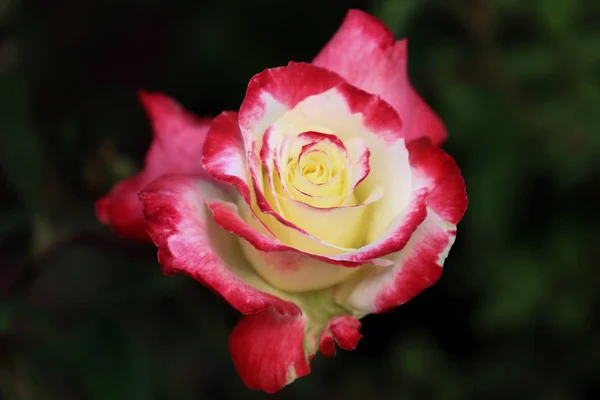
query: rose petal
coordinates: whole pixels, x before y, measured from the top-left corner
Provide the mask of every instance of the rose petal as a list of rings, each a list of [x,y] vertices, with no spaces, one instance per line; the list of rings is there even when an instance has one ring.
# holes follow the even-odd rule
[[[350,83],[366,91],[380,96],[397,110],[404,123],[404,135],[407,141],[427,136],[437,145],[443,143],[447,136],[446,128],[438,117],[415,91],[410,83],[407,73],[407,40],[395,41],[393,34],[383,23],[376,18],[359,10],[350,10],[337,32],[314,59],[313,64],[330,70],[339,74]]]
[[[335,317],[330,320],[321,335],[319,346],[320,353],[329,358],[334,356],[336,351],[335,344],[336,342],[342,349],[350,351],[355,349],[362,336],[359,331],[360,331],[361,324],[359,320],[350,316],[345,315]]]
[[[365,215],[367,211],[367,206],[379,200],[384,196],[380,190],[379,192],[374,192],[372,196],[357,204],[349,206],[344,206],[325,208],[318,208],[294,199],[284,197],[280,197],[280,204],[286,215],[291,220],[296,221],[297,226],[314,236],[327,243],[342,247],[351,248],[361,248],[365,243],[365,232],[367,232],[369,227],[369,222]],[[344,228],[340,229],[339,222],[343,220]]]
[[[208,130],[202,155],[202,164],[204,169],[215,179],[229,184],[235,186],[241,195],[248,204],[251,204],[251,197],[248,179],[248,170],[246,166],[246,158],[243,139],[238,124],[238,113],[230,111],[226,111],[217,116]]]
[[[461,172],[452,157],[443,151],[434,147],[429,139],[425,138],[411,142],[407,146],[410,157],[410,162],[415,180],[425,181],[431,193],[428,199],[428,208],[432,210],[444,220],[456,226],[465,213],[468,203],[465,185]]]
[[[142,242],[147,242],[151,241],[147,233],[145,223],[142,212],[142,207],[138,195],[139,191],[144,187],[149,180],[143,172],[124,180],[115,185],[109,193],[95,202],[95,211],[98,219],[102,224],[110,225],[115,233],[121,237],[130,240]]]
[[[310,366],[304,348],[304,341],[306,322],[304,317],[282,316],[270,310],[266,310],[256,314],[244,317],[235,327],[229,338],[229,346],[233,361],[243,381],[249,388],[262,390],[268,393],[274,393],[295,380],[310,373]]]
[[[244,253],[259,274],[273,286],[290,293],[313,291],[331,287],[346,280],[358,272],[359,268],[348,268],[338,265],[332,265],[329,260],[323,261],[297,251],[286,251],[264,252],[259,251],[248,242],[241,242]]]
[[[278,132],[274,130],[267,129],[263,138],[263,145],[260,152],[260,159],[266,171],[266,178],[268,181],[269,189],[266,194],[265,198],[277,211],[280,215],[284,216],[276,191],[276,183],[280,183],[282,181],[276,182],[275,178],[276,172],[281,176],[282,167],[281,150],[287,138],[282,132]]]
[[[405,248],[394,255],[395,266],[384,270],[366,269],[360,274],[336,288],[338,302],[358,313],[371,313],[382,312],[406,302],[439,279],[444,261],[455,239],[456,225],[465,213],[468,202],[464,183],[459,169],[451,157],[435,146],[427,139],[421,139],[408,144],[415,180],[422,183],[428,189],[427,202],[427,217],[414,233]]]
[[[191,177],[181,176],[166,176],[148,185],[140,194],[144,209],[149,234],[158,248],[158,259],[165,273],[170,274],[183,272],[196,279],[222,296],[234,307],[244,314],[254,313],[272,307],[282,314],[299,315],[300,311],[296,305],[281,298],[281,294],[275,290],[259,277],[245,259],[240,249],[238,238],[225,231],[216,225],[206,207],[206,202],[213,199],[228,200],[227,195],[211,183]]]
[[[360,266],[362,264],[343,260],[332,260],[325,256],[307,253],[297,248],[286,245],[277,239],[268,236],[264,227],[254,216],[245,203],[240,203],[240,210],[232,203],[212,198],[208,203],[208,207],[212,212],[216,223],[224,229],[245,240],[241,242],[247,257],[258,272],[274,286],[292,292],[318,289],[331,286],[344,280],[356,272],[355,268],[343,268]],[[390,265],[390,262],[384,259],[371,260],[374,265]]]
[[[340,205],[349,196],[348,184],[343,181],[347,178],[349,166],[348,152],[345,146],[337,136],[330,134],[309,131],[301,133],[295,137],[291,156],[297,159],[297,170],[292,181],[294,189],[295,198],[313,206],[323,208],[328,208],[336,205]],[[334,170],[333,176],[326,182],[319,184],[315,184],[303,176],[300,170],[304,158],[310,154],[316,154],[317,151],[324,155],[328,161],[329,168]],[[285,176],[281,177],[285,180]]]
[[[309,96],[323,92],[340,83],[342,79],[336,74],[325,69],[317,67],[307,63],[291,63],[286,67],[268,69],[254,76],[249,83],[245,98],[240,108],[239,117],[240,128],[248,151],[249,143],[253,141],[262,141],[262,137],[267,129],[271,125],[287,111],[295,107],[297,103]]]
[[[370,162],[371,151],[365,141],[359,138],[354,138],[347,141],[346,146],[352,170],[352,183],[351,190],[354,191],[359,184],[367,177],[371,169]]]
[[[165,95],[158,93],[150,93],[141,91],[138,95],[151,121],[154,138],[146,157],[144,170],[134,176],[124,180],[115,185],[111,192],[100,199],[95,204],[97,217],[102,223],[111,225],[116,233],[125,238],[141,241],[151,241],[146,232],[141,203],[138,197],[138,193],[146,184],[159,177],[168,174],[184,173],[195,174],[203,177],[207,176],[200,163],[202,149],[211,119],[207,118],[200,119],[189,113],[179,104]]]
[[[377,259],[381,257],[385,257],[404,248],[415,231],[424,220],[426,216],[426,212],[428,192],[427,188],[420,187],[413,190],[410,202],[403,212],[392,220],[388,225],[388,227],[378,239],[367,245],[361,247],[357,250],[339,255],[334,255],[327,257],[331,260],[361,262],[368,265],[368,260]]]

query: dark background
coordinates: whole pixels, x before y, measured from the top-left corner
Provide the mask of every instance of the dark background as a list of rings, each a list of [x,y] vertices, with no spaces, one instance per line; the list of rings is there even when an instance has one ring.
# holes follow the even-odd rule
[[[281,399],[534,399],[563,400],[600,398],[600,274],[597,269],[600,256],[600,2],[592,0],[383,0],[377,1],[121,0],[0,0],[0,399],[169,399],[268,398],[265,394],[246,389],[236,373],[227,348],[227,336],[240,315],[217,296],[185,276],[167,277],[160,273],[154,248],[122,242],[94,219],[93,201],[140,166],[152,135],[135,93],[140,88],[165,92],[199,115],[215,115],[223,109],[238,109],[250,77],[265,68],[312,59],[339,26],[348,7],[358,7],[379,16],[399,37],[409,37],[410,77],[421,94],[443,118],[451,135],[444,147],[462,167],[471,202],[440,282],[391,314],[367,316],[363,321],[363,338],[355,352],[340,352],[332,361],[319,356],[313,361],[313,372],[274,396]]]

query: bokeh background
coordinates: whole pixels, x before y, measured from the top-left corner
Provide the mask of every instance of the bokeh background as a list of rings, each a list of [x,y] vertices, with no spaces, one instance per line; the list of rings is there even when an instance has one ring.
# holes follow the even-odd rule
[[[278,399],[522,399],[567,400],[600,398],[600,232],[600,2],[593,0],[381,0],[377,1],[153,0],[0,0],[0,399],[59,399],[265,399],[270,396],[246,389],[236,373],[227,349],[227,337],[240,315],[219,298],[190,278],[162,276],[153,247],[122,242],[94,219],[93,202],[119,180],[139,169],[152,134],[135,92],[141,88],[165,92],[199,115],[215,115],[223,109],[238,109],[250,77],[265,68],[312,59],[339,26],[347,9],[355,6],[379,16],[399,37],[409,37],[410,76],[417,89],[446,122],[451,137],[443,147],[455,157],[464,174],[471,203],[439,283],[392,313],[364,318],[360,346],[353,352],[339,351],[333,360],[316,357],[311,374],[273,396]]]

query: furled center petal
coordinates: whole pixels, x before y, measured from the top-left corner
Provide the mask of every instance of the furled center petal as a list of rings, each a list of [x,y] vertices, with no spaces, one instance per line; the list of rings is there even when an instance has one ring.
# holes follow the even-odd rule
[[[302,154],[298,164],[298,172],[311,183],[320,185],[328,182],[332,176],[333,165],[329,159],[326,152],[319,150],[313,150],[305,154]]]
[[[316,238],[329,244],[347,249],[354,249],[361,244],[358,240],[362,225],[365,221],[364,215],[368,205],[381,198],[381,190],[367,190],[366,195],[358,196],[357,187],[369,173],[370,152],[365,142],[359,138],[346,138],[348,145],[338,137],[334,131],[325,127],[289,121],[278,121],[268,128],[262,144],[261,159],[264,168],[262,181],[264,185],[266,201],[277,211],[279,217],[307,232]],[[347,230],[335,230],[335,221],[343,220],[350,223],[353,229]],[[277,226],[272,226],[274,232],[277,236]]]
[[[288,197],[319,208],[326,208],[341,205],[349,195],[350,189],[348,184],[350,171],[348,153],[345,146],[335,135],[312,131],[301,133],[290,142],[290,148],[283,152],[287,154],[287,170],[278,177],[283,181],[280,186],[284,190],[278,194]]]

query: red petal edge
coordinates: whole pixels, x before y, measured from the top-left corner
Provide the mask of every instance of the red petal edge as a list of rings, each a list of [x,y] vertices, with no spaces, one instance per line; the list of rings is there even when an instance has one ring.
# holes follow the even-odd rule
[[[426,220],[414,236],[413,243],[409,243],[406,248],[411,250],[400,262],[401,266],[397,267],[397,271],[377,294],[374,300],[373,313],[385,312],[407,302],[424,290],[436,283],[442,275],[442,267],[439,263],[440,256],[446,252],[453,243],[457,230],[444,231],[433,225],[431,220]]]
[[[238,123],[238,112],[226,111],[217,116],[214,120],[207,134],[202,156],[202,164],[205,170],[215,179],[229,184],[235,186],[248,205],[251,203],[250,196],[250,190],[247,182],[246,169],[246,158],[243,140]]]
[[[138,197],[138,193],[146,184],[147,180],[143,173],[134,176],[117,183],[109,193],[95,202],[95,212],[98,220],[105,225],[110,225],[115,233],[119,236],[128,240],[140,242],[151,242],[150,238],[147,233],[142,211],[142,206]]]
[[[295,380],[310,373],[310,366],[304,348],[304,341],[306,322],[303,317],[282,316],[271,310],[266,310],[259,313],[245,317],[238,322],[230,336],[229,346],[234,364],[246,386],[252,389],[262,390],[268,393],[274,393]]]
[[[319,349],[324,356],[329,358],[334,356],[336,351],[335,344],[336,342],[340,348],[350,351],[355,349],[362,336],[359,332],[362,323],[357,319],[353,317],[344,315],[335,317],[330,320],[321,335],[319,346]]]
[[[314,59],[313,64],[330,70],[339,74],[350,83],[370,93],[377,94],[394,107],[404,122],[404,135],[408,141],[427,136],[438,146],[447,139],[447,130],[440,119],[416,92],[410,82],[407,73],[407,40],[395,41],[393,33],[377,18],[359,10],[349,10],[340,28]]]
[[[265,118],[269,108],[267,96],[272,98],[287,109],[280,109],[281,114],[294,107],[305,98],[326,91],[344,80],[340,76],[333,72],[308,63],[291,62],[286,66],[267,69],[257,74],[250,80],[245,97],[240,107],[239,116],[240,127],[244,136],[249,135],[257,123]],[[264,126],[265,130],[276,118]],[[244,137],[248,141],[253,138]]]
[[[442,150],[434,146],[427,137],[407,143],[407,148],[409,152],[409,161],[417,179],[427,180],[430,193],[428,200],[428,207],[434,211],[444,220],[455,225],[461,220],[467,209],[468,201],[464,179],[462,178],[460,170],[453,158]]]
[[[406,247],[407,251],[401,258],[392,282],[376,295],[374,312],[383,312],[406,302],[436,282],[442,274],[442,265],[456,237],[456,226],[466,211],[468,200],[464,181],[458,167],[451,156],[433,145],[427,137],[408,144],[409,157],[416,178],[426,181],[430,192],[428,199],[428,216],[414,234]]]
[[[234,307],[244,314],[251,314],[272,307],[282,314],[301,315],[300,309],[294,304],[258,290],[238,277],[233,269],[243,267],[237,264],[245,260],[238,260],[228,263],[225,257],[232,257],[231,251],[239,244],[236,237],[230,235],[215,225],[205,205],[206,191],[211,183],[203,182],[204,189],[200,187],[200,182],[197,178],[182,176],[166,176],[151,183],[140,193],[149,234],[158,248],[158,259],[165,274],[184,272],[219,294]],[[221,247],[217,248],[216,240],[222,240]],[[254,273],[251,266],[247,265],[248,271]]]
[[[139,98],[151,122],[153,130],[153,141],[146,156],[144,169],[136,175],[123,180],[114,186],[110,193],[96,201],[95,208],[98,220],[104,224],[110,225],[117,235],[130,240],[150,242],[150,239],[146,231],[141,204],[138,197],[138,193],[146,184],[163,175],[179,173],[188,173],[206,176],[199,160],[208,128],[211,122],[211,118],[198,118],[188,112],[174,100],[162,94],[139,91]]]

